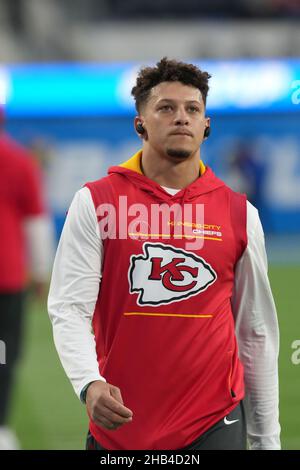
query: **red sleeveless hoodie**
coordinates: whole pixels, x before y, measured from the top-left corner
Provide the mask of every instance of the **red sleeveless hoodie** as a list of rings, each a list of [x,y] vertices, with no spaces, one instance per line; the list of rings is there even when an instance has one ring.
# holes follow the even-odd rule
[[[201,177],[172,197],[158,184],[142,174],[140,168],[141,151],[124,164],[109,168],[108,176],[86,185],[91,192],[100,225],[103,242],[102,278],[93,318],[93,326],[100,372],[107,382],[120,388],[124,404],[133,411],[133,421],[113,431],[104,429],[90,420],[90,431],[97,441],[107,450],[158,449],[178,449],[186,447],[232,410],[244,396],[243,367],[239,359],[231,305],[235,265],[247,246],[246,223],[246,197],[234,192],[215,176],[211,169],[200,162]],[[163,206],[166,210],[165,225],[153,222],[152,210]],[[196,204],[204,206],[204,219],[199,222],[195,210]],[[202,247],[186,245],[196,238],[202,241]],[[174,211],[166,211],[173,205]]]

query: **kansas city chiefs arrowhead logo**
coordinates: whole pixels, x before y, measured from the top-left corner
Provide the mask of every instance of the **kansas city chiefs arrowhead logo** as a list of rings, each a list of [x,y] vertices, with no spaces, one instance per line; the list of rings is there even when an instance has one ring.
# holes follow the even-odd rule
[[[137,301],[138,305],[156,305],[172,303],[188,297],[196,295],[200,292],[205,290],[216,281],[217,275],[213,268],[202,258],[190,252],[167,245],[159,243],[147,243],[143,245],[143,255],[136,256],[136,255],[131,256],[128,274],[130,289],[130,293],[140,292]]]

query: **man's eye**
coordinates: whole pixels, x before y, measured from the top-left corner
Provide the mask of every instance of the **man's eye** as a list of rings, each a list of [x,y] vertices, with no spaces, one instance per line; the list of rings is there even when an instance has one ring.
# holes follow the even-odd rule
[[[169,105],[164,105],[160,107],[160,110],[168,111],[172,109],[173,108]]]
[[[198,107],[192,106],[190,106],[189,109],[189,111],[194,112],[192,113],[199,112],[200,111]]]

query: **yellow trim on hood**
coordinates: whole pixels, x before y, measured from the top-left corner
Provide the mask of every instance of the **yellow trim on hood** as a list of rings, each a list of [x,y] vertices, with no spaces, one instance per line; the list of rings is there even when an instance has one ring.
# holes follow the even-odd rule
[[[134,154],[130,159],[119,165],[120,166],[136,172],[142,174],[140,163],[141,158],[142,154],[142,150],[140,150]]]
[[[206,169],[206,168],[202,160],[201,159],[199,164],[200,168],[200,174],[201,176],[205,173]]]
[[[142,150],[140,150],[134,154],[130,159],[119,165],[120,166],[136,172],[140,174],[142,174],[140,163],[141,158],[142,154]],[[201,159],[199,163],[200,169],[200,173],[201,177],[205,172],[206,168],[204,164]]]

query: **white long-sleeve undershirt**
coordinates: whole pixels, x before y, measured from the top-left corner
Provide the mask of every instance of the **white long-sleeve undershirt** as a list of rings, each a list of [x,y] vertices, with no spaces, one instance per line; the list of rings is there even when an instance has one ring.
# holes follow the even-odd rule
[[[279,336],[276,310],[267,274],[267,262],[263,231],[257,209],[247,201],[247,224],[248,246],[236,265],[234,290],[232,305],[236,328],[236,333],[239,349],[239,356],[244,366],[246,391],[245,406],[248,438],[251,449],[280,449],[280,428],[278,414],[278,368]],[[95,338],[92,331],[92,320],[101,280],[101,265],[103,248],[91,193],[88,188],[82,188],[76,193],[70,206],[57,250],[53,269],[48,302],[49,315],[52,322],[55,343],[61,362],[79,398],[82,390],[89,382],[106,379],[99,374],[95,345]],[[175,194],[177,190],[165,188],[171,194]]]

